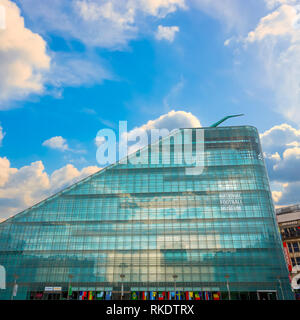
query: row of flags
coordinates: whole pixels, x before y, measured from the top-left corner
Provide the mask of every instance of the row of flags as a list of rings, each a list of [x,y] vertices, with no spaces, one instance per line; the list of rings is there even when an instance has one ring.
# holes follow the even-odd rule
[[[139,296],[141,300],[220,300],[221,296],[220,292],[210,292],[206,291],[202,292],[196,291],[187,291],[183,292],[181,291],[165,292],[149,291],[151,292],[145,291],[140,292],[134,291],[131,294],[131,299],[134,300],[139,300]]]
[[[79,294],[79,300],[111,300],[112,298],[112,292],[110,291],[105,292],[103,291],[98,292],[94,291],[80,291]]]
[[[220,300],[221,296],[220,292],[196,291],[171,291],[173,292],[167,291],[141,291],[139,292],[134,290],[131,294],[131,300]],[[80,291],[79,294],[79,300],[112,300],[112,291]]]

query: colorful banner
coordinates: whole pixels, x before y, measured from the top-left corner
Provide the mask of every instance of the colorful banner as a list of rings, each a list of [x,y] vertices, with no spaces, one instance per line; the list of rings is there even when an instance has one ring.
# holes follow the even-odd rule
[[[109,291],[107,293],[106,291],[105,300],[111,300],[112,293]]]
[[[143,291],[142,294],[142,300],[148,300],[149,294],[147,291]]]
[[[214,293],[213,294],[213,300],[220,300],[220,292],[216,292]]]
[[[185,300],[193,300],[194,296],[194,293],[190,291],[186,291],[185,294]]]
[[[199,293],[200,292],[194,292],[194,299],[197,300],[201,300]]]
[[[103,300],[104,298],[104,293],[102,290],[101,292],[97,292],[96,295],[96,300]]]
[[[287,248],[287,243],[285,242],[283,242],[284,252],[285,258],[288,268],[288,269],[291,273],[292,269],[292,264],[291,259],[289,253],[288,246]]]
[[[131,295],[131,299],[134,300],[138,300],[138,293],[135,291],[133,291]]]
[[[87,291],[83,291],[82,298],[82,300],[87,300]]]
[[[210,292],[204,292],[205,301],[206,300],[212,300],[212,293]]]
[[[93,291],[89,291],[88,294],[88,300],[93,300]]]
[[[177,291],[176,292],[176,300],[182,300],[181,297],[182,299],[181,295],[181,292]]]
[[[165,298],[165,292],[159,292],[158,295],[158,300],[164,300]]]
[[[156,298],[157,292],[151,291],[150,294],[150,300],[156,300]]]

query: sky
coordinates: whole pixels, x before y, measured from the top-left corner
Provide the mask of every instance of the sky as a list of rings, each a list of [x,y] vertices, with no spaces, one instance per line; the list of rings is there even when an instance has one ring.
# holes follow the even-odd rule
[[[260,134],[275,205],[279,206],[300,203],[300,0],[62,0],[0,0],[0,219],[7,218],[100,169],[96,159],[98,142],[95,138],[99,129],[110,128],[117,131],[119,121],[128,121],[129,134],[153,128],[167,128],[208,126],[226,115],[244,113],[245,117],[228,120],[227,125],[251,125],[257,127]]]

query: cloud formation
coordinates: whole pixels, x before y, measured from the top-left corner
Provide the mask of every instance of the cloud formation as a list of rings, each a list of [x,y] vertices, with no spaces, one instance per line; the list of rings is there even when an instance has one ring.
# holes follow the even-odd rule
[[[155,36],[157,40],[166,40],[170,42],[172,42],[174,41],[176,32],[179,32],[179,27],[177,26],[165,26],[159,25]]]
[[[199,119],[194,115],[190,112],[180,111],[178,111],[173,110],[163,115],[156,119],[152,120],[150,120],[145,124],[138,128],[137,129],[145,130],[154,129],[158,129],[165,128],[171,131],[178,128],[192,128],[201,127],[201,124]]]
[[[2,126],[0,124],[0,148],[2,145],[2,141],[5,135],[5,131],[4,133]]]
[[[283,4],[294,4],[298,1],[296,0],[265,0],[265,2],[268,8],[270,9],[274,9],[274,8]]]
[[[265,156],[266,163],[273,192],[273,198],[276,204],[281,205],[291,204],[300,202],[300,130],[297,129],[285,123],[280,125],[275,126],[261,134],[261,140]]]
[[[274,11],[261,19],[258,25],[254,31],[249,32],[247,40],[249,42],[261,41],[269,37],[275,37],[288,35],[293,36],[295,24],[297,21],[297,11],[294,6],[286,5],[282,5]]]
[[[261,67],[260,77],[264,79],[265,86],[271,89],[275,97],[276,106],[275,110],[280,113],[286,118],[299,124],[300,120],[299,106],[300,104],[300,8],[300,0],[291,1],[293,0],[277,0],[275,1],[266,1],[266,5],[273,10],[262,18],[254,29],[250,31],[244,41],[247,50],[257,57],[257,65]]]
[[[31,0],[19,1],[23,9],[31,18],[33,22],[45,32],[53,31],[61,34],[65,37],[69,37],[77,39],[88,46],[93,46],[112,49],[121,48],[127,45],[130,40],[136,38],[143,24],[142,20],[148,17],[155,17],[162,20],[167,15],[180,9],[186,9],[185,0],[125,0],[121,1],[117,0],[71,0],[67,1],[57,0],[47,0],[41,1]],[[43,21],[41,26],[39,21]]]
[[[252,1],[230,0],[215,1],[209,0],[191,0],[187,3],[189,3],[190,8],[199,10],[222,23],[223,26],[225,26],[225,32],[234,30],[241,33],[248,29],[249,25],[252,20],[251,14],[253,7]],[[256,7],[257,12],[257,3],[255,3]]]
[[[201,127],[201,124],[199,120],[196,116],[189,112],[173,110],[163,115],[156,119],[148,121],[147,123],[139,127],[137,127],[128,132],[127,135],[123,135],[122,139],[126,139],[129,141],[136,141],[137,137],[141,137],[146,133],[149,138],[150,134],[150,129],[167,129],[165,133],[161,132],[163,137],[173,130],[180,128],[192,128]],[[134,152],[148,144],[149,140],[139,140],[138,142],[128,148],[128,155]]]
[[[67,143],[66,139],[60,136],[55,136],[43,142],[42,145],[48,147],[52,149],[56,149],[61,151],[65,151],[69,150],[69,147]]]
[[[300,4],[300,0],[265,0],[260,3],[253,1],[228,0],[224,1],[196,0],[192,0],[192,3],[204,12],[224,23],[228,25],[229,30],[233,31],[231,36],[224,43],[225,46],[234,45],[235,59],[235,65],[242,65],[241,74],[249,81],[248,86],[244,91],[253,90],[258,90],[260,95],[262,90],[272,106],[273,111],[280,113],[284,118],[298,124],[300,123],[300,113],[298,112],[300,101]],[[255,6],[251,11],[251,2]],[[245,69],[247,74],[242,73]]]
[[[138,37],[143,31],[147,17],[154,17],[158,19],[163,19],[169,14],[180,9],[186,9],[185,0],[126,0],[122,1],[116,0],[46,0],[40,1],[32,0],[16,1],[26,18],[30,22],[31,30],[24,26],[24,19],[18,6],[12,0],[0,0],[0,5],[5,6],[6,18],[6,30],[0,30],[0,109],[8,109],[12,107],[11,101],[26,99],[30,94],[39,94],[48,93],[61,97],[62,87],[69,86],[74,87],[84,85],[100,84],[105,80],[114,78],[103,61],[94,52],[94,47],[107,48],[114,50],[119,50],[127,47],[129,41]],[[58,35],[66,39],[76,39],[88,47],[85,53],[52,52],[47,48],[47,44],[40,34],[45,38],[53,34]],[[174,30],[169,30],[168,41],[171,41]],[[32,32],[36,30],[39,34]]]
[[[56,136],[44,141],[42,144],[42,146],[48,147],[48,148],[61,151],[61,152],[65,152],[66,151],[78,154],[81,154],[86,153],[86,150],[79,147],[78,145],[76,148],[70,148],[66,139],[61,136]]]
[[[113,76],[106,65],[105,62],[94,55],[74,53],[56,52],[51,52],[52,60],[51,68],[45,76],[45,80],[47,84],[59,90],[63,87],[67,86],[72,87],[87,86],[101,83],[105,80],[112,80]]]
[[[19,169],[11,167],[9,159],[0,157],[0,221],[25,209],[35,204],[51,195],[76,182],[100,170],[100,168],[94,166],[90,166],[79,170],[70,164],[67,165],[62,168],[55,171],[50,175],[46,173],[42,161],[36,161],[27,166],[22,167]]]
[[[45,40],[39,35],[26,28],[24,24],[24,20],[17,5],[13,2],[9,0],[0,0],[0,5],[5,8],[5,29],[0,30],[0,110],[9,108],[6,102],[11,99],[17,100],[22,99],[30,94],[43,92],[45,79],[43,74],[50,69],[50,58],[47,53]]]

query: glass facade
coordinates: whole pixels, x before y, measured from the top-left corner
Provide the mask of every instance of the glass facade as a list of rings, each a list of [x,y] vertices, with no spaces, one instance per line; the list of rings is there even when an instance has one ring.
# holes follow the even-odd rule
[[[167,138],[134,154],[137,159],[154,159],[158,161],[138,162],[122,161],[108,167],[0,224],[0,265],[5,267],[7,275],[7,290],[0,290],[0,299],[10,299],[16,274],[18,286],[17,299],[43,298],[47,293],[56,290],[59,297],[65,297],[69,286],[78,298],[86,293],[111,296],[116,298],[122,287],[125,294],[140,298],[150,297],[153,292],[162,292],[161,297],[172,298],[172,292],[184,298],[186,292],[193,292],[194,296],[213,297],[217,294],[227,300],[230,291],[231,299],[254,299],[265,294],[280,299],[293,299],[283,253],[258,133],[253,126],[190,129],[189,139],[185,139],[186,130],[182,129],[175,132],[171,138]],[[193,158],[197,150],[197,144],[204,146],[203,169],[200,174],[189,174],[186,169],[193,166],[175,161],[178,155]],[[204,140],[197,141],[197,132],[202,132]]]

